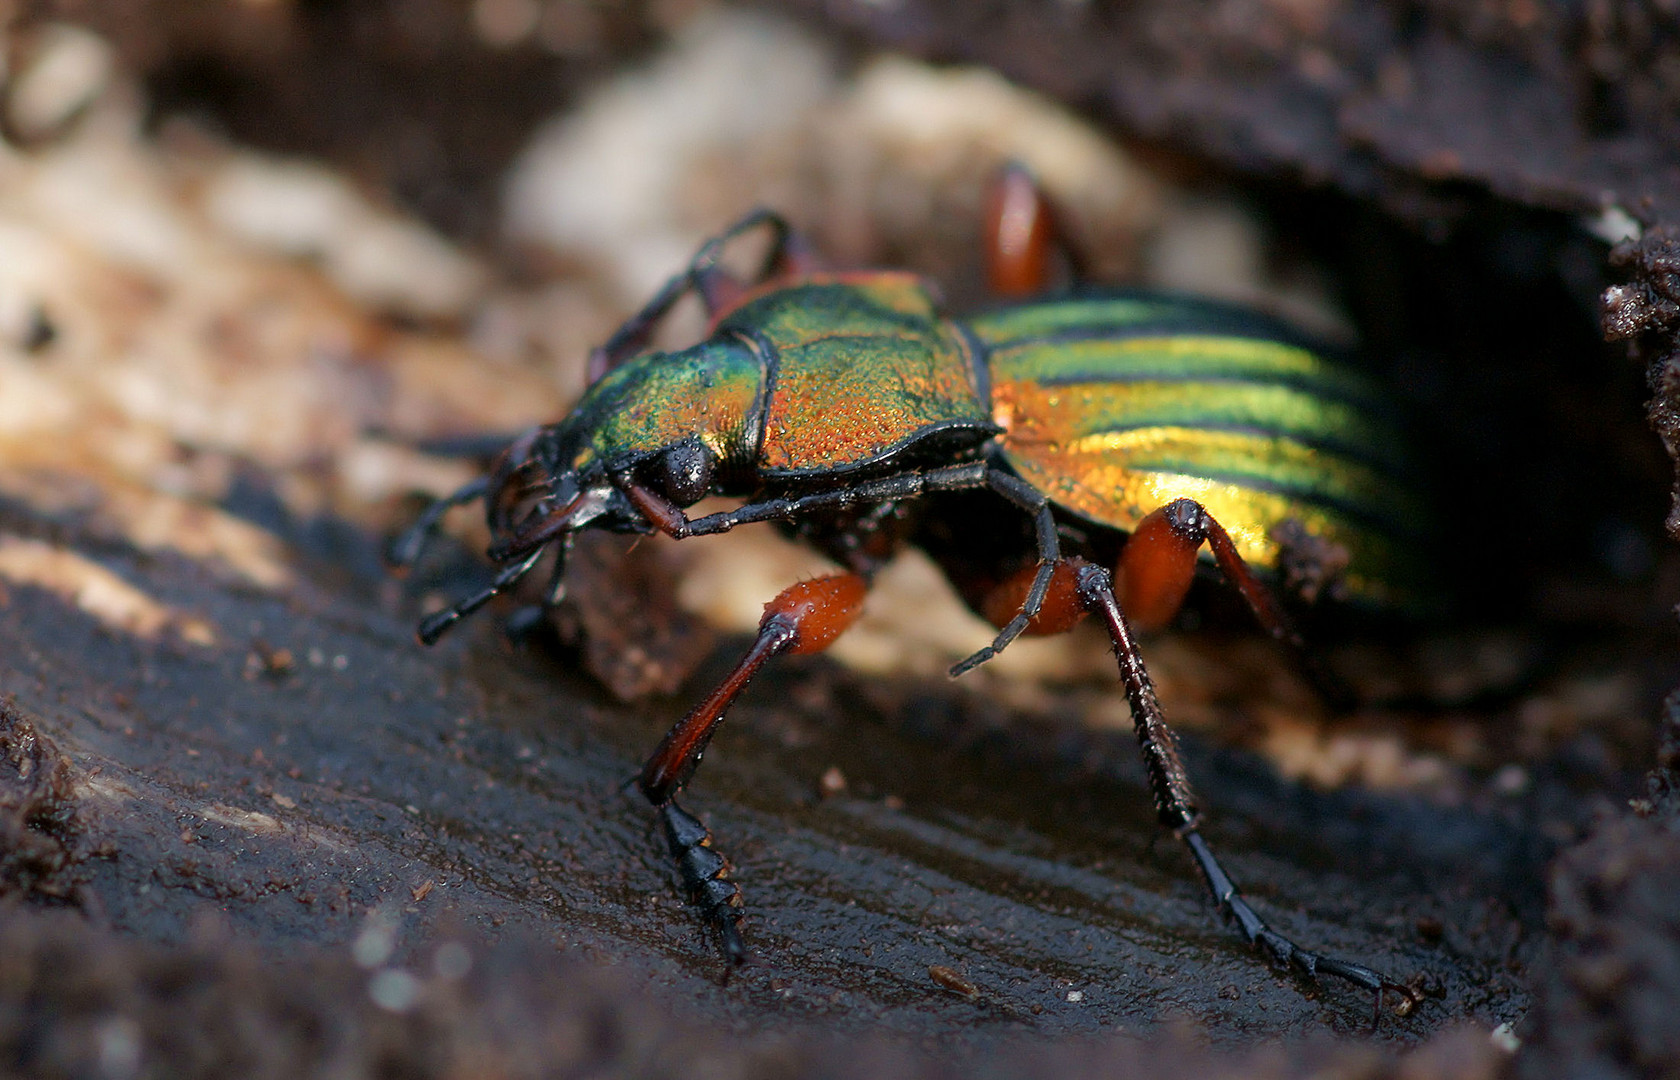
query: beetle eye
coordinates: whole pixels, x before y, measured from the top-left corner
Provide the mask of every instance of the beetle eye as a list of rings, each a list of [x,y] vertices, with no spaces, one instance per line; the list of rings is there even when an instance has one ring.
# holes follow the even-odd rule
[[[698,501],[708,493],[712,485],[713,458],[710,450],[697,441],[686,441],[667,448],[659,459],[659,471],[665,493],[677,506],[686,507]]]

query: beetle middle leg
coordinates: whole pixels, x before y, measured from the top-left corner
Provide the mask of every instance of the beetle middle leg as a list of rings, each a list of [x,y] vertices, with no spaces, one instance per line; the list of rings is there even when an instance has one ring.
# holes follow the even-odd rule
[[[992,659],[1028,628],[1041,609],[1060,558],[1060,544],[1049,498],[1025,481],[1009,473],[993,469],[986,476],[987,485],[1007,499],[1033,515],[1038,561],[1031,583],[1014,616],[1000,630],[993,642],[952,667],[949,675],[957,677]]]
[[[1418,1001],[1417,991],[1368,967],[1306,950],[1270,928],[1248,903],[1198,831],[1200,813],[1172,731],[1167,724],[1128,621],[1115,596],[1112,576],[1103,568],[1082,561],[1074,567],[1078,596],[1083,605],[1102,619],[1113,644],[1160,823],[1185,844],[1197,864],[1219,909],[1235,920],[1249,943],[1262,946],[1275,961],[1311,977],[1320,974],[1335,976],[1375,994],[1375,1017],[1380,1017],[1384,995],[1390,990],[1402,995],[1402,1014],[1409,1013]]]
[[[687,785],[727,710],[757,672],[770,658],[784,652],[807,653],[825,650],[860,614],[867,584],[860,574],[839,574],[796,583],[766,605],[756,641],[723,681],[699,704],[671,729],[645,764],[636,782],[643,794],[659,811],[671,853],[688,893],[701,907],[705,919],[718,932],[726,959],[734,967],[745,962],[747,953],[738,928],[742,903],[739,889],[729,877],[730,864],[712,845],[711,831],[676,802],[676,795]]]
[[[1030,484],[984,459],[940,468],[906,472],[794,498],[768,499],[695,519],[687,518],[682,509],[654,490],[625,476],[614,480],[653,527],[675,539],[724,532],[748,523],[773,520],[794,520],[811,513],[856,505],[899,501],[934,492],[945,492],[987,487],[1033,515],[1038,561],[1032,583],[1014,617],[1002,628],[991,644],[951,668],[953,678],[993,658],[1024,632],[1040,610],[1060,556],[1060,544],[1049,498]]]

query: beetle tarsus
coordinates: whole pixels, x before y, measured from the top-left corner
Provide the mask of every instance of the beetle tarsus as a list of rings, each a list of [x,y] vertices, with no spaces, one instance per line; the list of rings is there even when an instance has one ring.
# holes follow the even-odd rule
[[[1181,831],[1180,837],[1192,854],[1221,912],[1234,920],[1250,944],[1263,948],[1276,963],[1315,980],[1322,974],[1339,978],[1375,994],[1376,1010],[1373,1022],[1380,1017],[1384,992],[1393,990],[1402,996],[1407,1014],[1420,998],[1416,990],[1366,966],[1306,950],[1270,928],[1247,902],[1197,830],[1190,828]]]
[[[997,469],[990,469],[985,476],[986,485],[1016,505],[1033,514],[1039,565],[1031,586],[1018,612],[1001,630],[990,644],[952,667],[949,674],[956,678],[988,661],[1000,653],[1024,631],[1039,612],[1049,588],[1057,563],[1061,561],[1060,544],[1055,521],[1048,498],[1019,477]]]
[[[728,860],[712,847],[712,834],[701,821],[670,800],[658,807],[671,856],[675,862],[685,890],[701,912],[708,925],[718,932],[722,953],[732,969],[746,963],[747,953],[738,925],[742,915],[742,900],[739,888],[729,877],[731,867]]]

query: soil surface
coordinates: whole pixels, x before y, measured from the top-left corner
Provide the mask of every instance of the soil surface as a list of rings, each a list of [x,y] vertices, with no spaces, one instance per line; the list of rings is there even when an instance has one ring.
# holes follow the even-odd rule
[[[50,592],[14,587],[0,619],[0,679],[12,695],[7,722],[47,758],[19,775],[53,780],[20,814],[73,858],[33,856],[7,876],[55,906],[72,906],[130,939],[184,945],[212,933],[271,950],[350,957],[369,934],[389,933],[391,951],[371,968],[423,972],[440,934],[527,943],[505,962],[538,970],[588,957],[694,1023],[740,1034],[795,1027],[940,1039],[954,1054],[1030,1037],[1140,1033],[1192,1022],[1216,1045],[1241,1046],[1259,1035],[1347,1035],[1405,1047],[1467,1020],[1485,1029],[1518,1019],[1529,1006],[1525,977],[1542,931],[1540,869],[1548,849],[1531,803],[1482,812],[1356,792],[1318,794],[1281,783],[1249,755],[1192,744],[1188,757],[1213,810],[1209,837],[1275,924],[1297,940],[1419,981],[1425,1001],[1411,1018],[1384,1017],[1372,1034],[1370,996],[1277,973],[1216,918],[1187,858],[1158,832],[1130,737],[1086,732],[1071,714],[1061,726],[998,724],[992,710],[941,684],[879,685],[820,661],[789,665],[754,687],[687,797],[738,864],[755,962],[732,978],[676,893],[648,808],[622,788],[683,700],[627,709],[543,649],[509,647],[490,619],[433,652],[414,647],[410,624],[371,581],[328,589],[306,580],[284,597],[230,590],[195,563],[100,545],[61,528],[54,534],[146,592],[218,629],[217,645],[116,636]],[[50,528],[13,511],[6,524],[16,534]],[[821,776],[837,767],[846,791],[823,798]],[[703,667],[691,691],[720,675],[722,657]]]

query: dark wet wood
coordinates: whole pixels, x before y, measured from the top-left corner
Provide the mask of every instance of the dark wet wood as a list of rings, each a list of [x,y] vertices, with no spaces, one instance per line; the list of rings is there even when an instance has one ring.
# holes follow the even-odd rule
[[[808,1022],[986,1044],[997,1037],[1150,1030],[1188,1016],[1221,1045],[1267,1036],[1365,1032],[1368,998],[1280,974],[1214,917],[1193,867],[1169,844],[1152,851],[1157,829],[1130,738],[1086,734],[1075,724],[1000,728],[997,709],[945,682],[872,683],[816,658],[787,661],[745,695],[686,804],[726,837],[748,905],[743,927],[756,961],[724,986],[718,955],[679,900],[651,812],[625,783],[688,699],[618,706],[563,658],[509,646],[485,619],[433,651],[413,644],[410,612],[368,582],[330,590],[309,582],[280,597],[227,587],[203,567],[69,534],[63,540],[161,601],[211,621],[222,637],[214,648],[118,635],[46,592],[14,586],[0,616],[0,685],[72,759],[78,783],[75,810],[91,851],[81,870],[104,918],[124,935],[179,942],[195,919],[211,918],[266,948],[347,943],[376,907],[398,913],[406,946],[449,926],[495,937],[511,933],[625,968],[675,1011],[745,1032]],[[1539,924],[1538,841],[1524,830],[1474,812],[1367,794],[1318,795],[1278,782],[1253,758],[1191,746],[1188,752],[1213,815],[1211,833],[1267,918],[1294,938],[1403,976],[1415,972],[1438,991],[1411,1019],[1384,1021],[1378,1040],[1410,1044],[1465,1018],[1488,1026],[1520,1016],[1528,1000],[1520,972]],[[973,1001],[944,992],[926,974],[934,965],[955,970],[981,990]],[[819,777],[834,766],[848,779],[846,794],[819,799]],[[694,680],[715,681],[734,649],[726,647]],[[1449,929],[1436,942],[1415,930],[1425,914]],[[291,667],[261,661],[287,649]]]

